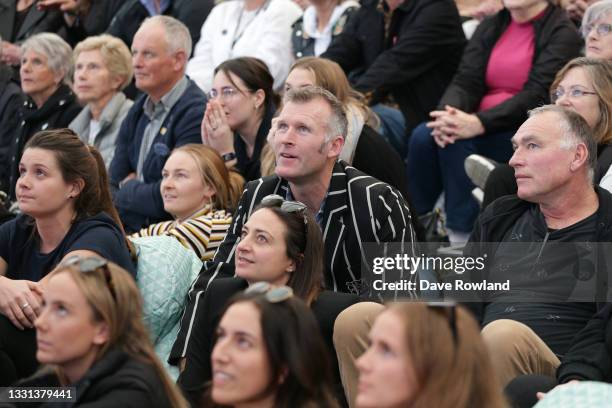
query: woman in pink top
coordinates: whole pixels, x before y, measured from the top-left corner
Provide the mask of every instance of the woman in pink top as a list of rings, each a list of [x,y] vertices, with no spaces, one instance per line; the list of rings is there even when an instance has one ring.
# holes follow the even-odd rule
[[[514,132],[525,119],[528,110],[548,101],[548,90],[556,72],[569,60],[579,55],[581,43],[578,33],[563,11],[551,5],[545,0],[504,0],[504,9],[497,14],[486,19],[480,24],[466,48],[458,71],[439,103],[439,109],[430,113],[432,121],[419,125],[410,137],[408,158],[409,192],[418,213],[423,214],[432,210],[440,194],[444,192],[447,229],[452,242],[466,242],[478,212],[478,205],[471,195],[473,186],[464,170],[464,159],[472,153],[482,154],[505,163],[512,153],[510,139]]]

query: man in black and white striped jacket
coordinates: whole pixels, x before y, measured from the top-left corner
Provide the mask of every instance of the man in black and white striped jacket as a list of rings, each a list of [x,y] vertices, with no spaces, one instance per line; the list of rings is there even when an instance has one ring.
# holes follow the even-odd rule
[[[341,103],[329,92],[317,87],[307,87],[290,91],[285,96],[284,107],[269,138],[276,156],[276,175],[258,179],[247,184],[227,236],[212,261],[207,262],[189,294],[189,303],[181,323],[181,329],[169,360],[175,362],[184,356],[200,299],[212,279],[234,276],[234,253],[244,224],[263,197],[273,194],[304,203],[315,217],[323,233],[325,260],[325,287],[329,290],[356,293],[365,298],[373,296],[371,284],[365,278],[371,273],[373,257],[382,250],[384,243],[395,242],[407,256],[417,256],[415,233],[408,205],[398,190],[356,169],[337,159],[343,146],[347,128],[347,120]],[[416,297],[416,291],[405,291],[401,296]],[[406,278],[416,282],[417,275],[407,273]],[[374,243],[374,251],[364,243]]]

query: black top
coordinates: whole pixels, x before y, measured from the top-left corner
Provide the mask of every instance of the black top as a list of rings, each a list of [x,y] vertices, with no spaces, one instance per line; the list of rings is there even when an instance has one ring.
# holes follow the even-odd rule
[[[13,31],[12,36],[12,38],[16,38],[19,31],[32,5],[31,5],[21,11],[16,11],[15,15]]]
[[[39,251],[39,237],[33,232],[34,226],[32,218],[23,214],[12,220],[0,226],[0,258],[4,259],[8,265],[7,277],[13,279],[23,279],[37,282],[48,274],[61,260],[67,253],[77,250],[90,250],[122,267],[135,276],[136,272],[124,239],[120,230],[112,219],[105,212],[97,215],[75,222],[59,245],[52,252],[44,254]]]
[[[341,33],[332,42],[327,50],[321,56],[337,62],[345,72],[356,89],[364,93],[374,91],[372,103],[384,100],[389,93],[398,104],[406,120],[406,126],[408,133],[420,123],[429,119],[429,112],[434,109],[457,69],[466,42],[455,2],[451,0],[415,0],[405,1],[393,11],[387,30],[380,0],[363,0],[359,9],[355,11]]]
[[[261,177],[261,162],[260,160],[261,152],[266,143],[266,139],[270,129],[272,119],[276,111],[275,104],[268,103],[264,112],[263,118],[257,133],[253,152],[250,158],[248,157],[246,144],[242,138],[238,133],[234,133],[234,147],[237,161],[236,168],[244,178],[246,182],[255,180]]]
[[[11,146],[9,156],[10,160],[5,163],[0,163],[0,166],[9,166],[10,170],[8,187],[10,191],[11,200],[15,200],[15,184],[18,177],[18,166],[22,156],[24,147],[28,140],[37,132],[43,130],[48,130],[60,128],[66,128],[70,123],[82,109],[76,100],[76,98],[69,86],[62,84],[47,100],[39,109],[32,100],[25,101],[20,114],[20,122],[18,127],[14,133],[15,136]]]
[[[93,365],[81,380],[71,386],[76,387],[76,401],[60,405],[56,402],[48,402],[32,403],[27,406],[38,407],[68,407],[85,406],[93,408],[120,407],[135,407],[172,408],[169,401],[162,382],[153,366],[133,357],[118,349],[112,349]],[[59,387],[60,383],[55,373],[50,370],[46,370],[16,384],[17,387]],[[4,404],[0,402],[0,407],[12,407],[21,405]]]
[[[507,232],[492,261],[488,278],[492,281],[504,281],[511,278],[511,293],[492,293],[484,310],[483,326],[497,319],[510,319],[523,323],[532,329],[548,346],[556,355],[563,355],[568,349],[572,339],[596,310],[595,303],[561,302],[570,297],[578,281],[575,273],[579,267],[585,272],[586,265],[580,263],[581,257],[576,254],[572,245],[565,243],[582,243],[595,241],[597,221],[596,213],[568,227],[557,230],[548,229],[539,207],[533,206],[519,217],[512,229]],[[518,291],[520,297],[532,295],[537,297],[537,301],[531,302],[512,301],[512,296],[517,296]],[[517,250],[517,245],[525,246],[524,250]]]
[[[188,345],[186,357],[186,367],[179,377],[178,384],[194,406],[198,406],[204,390],[204,384],[212,378],[211,356],[214,345],[214,332],[221,318],[227,302],[233,295],[247,288],[248,284],[243,278],[223,278],[212,281],[202,300],[202,308],[193,325],[193,333]],[[341,390],[335,350],[333,344],[333,328],[336,317],[339,313],[359,300],[356,295],[323,291],[312,304],[311,308],[319,324],[323,338],[330,352],[330,356],[334,366],[337,389]]]
[[[558,71],[570,60],[580,55],[583,43],[576,29],[566,15],[565,11],[550,5],[543,16],[533,22],[535,47],[532,65],[528,78],[520,92],[507,100],[489,109],[476,113],[487,133],[506,131],[516,129],[526,120],[528,110],[549,102],[549,89]],[[477,28],[464,51],[459,68],[438,104],[439,109],[449,105],[469,113],[475,112],[487,91],[486,72],[491,52],[498,40],[511,22],[510,13],[505,9],[482,21]]]

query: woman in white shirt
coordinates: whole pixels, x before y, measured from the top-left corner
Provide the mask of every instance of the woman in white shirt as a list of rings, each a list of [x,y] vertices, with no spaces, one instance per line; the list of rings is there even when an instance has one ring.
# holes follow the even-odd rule
[[[187,74],[206,92],[211,90],[215,67],[228,59],[243,56],[257,57],[265,62],[273,76],[275,89],[281,88],[292,64],[291,37],[292,25],[302,14],[301,10],[292,0],[233,0],[220,3],[211,11],[202,28],[200,41],[196,45],[193,58],[187,64]]]

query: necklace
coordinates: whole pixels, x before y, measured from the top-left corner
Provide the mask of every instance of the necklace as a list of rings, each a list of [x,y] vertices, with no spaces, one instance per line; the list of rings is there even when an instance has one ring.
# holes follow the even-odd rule
[[[262,6],[257,9],[253,17],[248,21],[243,29],[238,33],[242,19],[244,11],[244,3],[240,11],[239,18],[238,16],[237,24],[232,37],[232,42],[231,49],[233,49],[235,45],[240,39],[249,26],[256,18],[261,11],[267,9],[269,4],[270,0],[266,0],[266,1]]]

